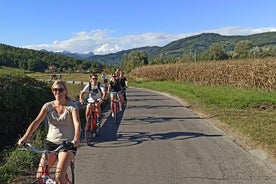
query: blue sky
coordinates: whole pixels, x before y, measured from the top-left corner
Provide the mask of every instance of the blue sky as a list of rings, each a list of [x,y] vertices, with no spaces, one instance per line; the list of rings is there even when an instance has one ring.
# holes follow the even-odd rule
[[[93,52],[96,54],[105,54],[138,47],[149,46],[163,46],[173,41],[190,36],[208,32],[218,33],[224,35],[246,35],[271,31],[276,31],[276,1],[274,0],[162,0],[0,0],[0,43],[18,47],[30,48],[39,50],[44,49],[51,51],[66,51],[82,53]]]

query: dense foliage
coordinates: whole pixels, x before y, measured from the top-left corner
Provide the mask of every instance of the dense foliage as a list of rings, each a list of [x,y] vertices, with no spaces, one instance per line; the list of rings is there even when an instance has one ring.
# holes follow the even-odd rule
[[[25,76],[24,74],[19,72],[15,73],[5,72],[0,72],[0,99],[1,103],[0,112],[0,151],[16,143],[16,141],[19,137],[26,129],[30,123],[36,116],[40,110],[42,104],[51,99],[53,99],[49,86],[47,84]]]
[[[76,58],[65,56],[61,54],[54,53],[45,51],[35,51],[37,50],[18,48],[2,44],[0,44],[0,66],[5,66],[19,68],[31,71],[40,72],[63,72],[80,71],[84,71],[89,70],[92,72],[101,72],[103,69],[103,65],[98,62],[94,62]]]
[[[127,72],[127,73],[136,68],[139,67],[143,66],[148,64],[148,57],[146,53],[142,51],[132,51],[132,52],[128,54],[124,54],[122,59],[122,63],[121,66],[123,70]]]

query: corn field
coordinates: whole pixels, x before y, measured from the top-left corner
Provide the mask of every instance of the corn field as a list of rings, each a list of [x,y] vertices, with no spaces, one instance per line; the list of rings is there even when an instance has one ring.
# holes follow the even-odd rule
[[[158,81],[163,80],[169,80],[186,83],[193,83],[203,85],[228,86],[243,88],[258,88],[263,90],[276,91],[276,58],[264,58],[266,59],[244,60],[216,61],[204,62],[190,62],[175,64],[153,65],[137,68],[131,71],[130,76],[135,79],[141,79]]]

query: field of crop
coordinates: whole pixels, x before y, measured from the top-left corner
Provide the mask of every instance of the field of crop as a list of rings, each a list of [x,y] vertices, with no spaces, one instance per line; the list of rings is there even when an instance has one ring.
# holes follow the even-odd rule
[[[171,64],[146,66],[136,69],[131,72],[130,76],[137,79],[143,79],[155,81],[168,80],[179,82],[215,86],[229,86],[243,88],[256,88],[264,90],[272,91],[276,91],[276,58],[265,58],[267,59],[246,60],[224,61],[200,62],[196,63],[192,62],[188,63]]]

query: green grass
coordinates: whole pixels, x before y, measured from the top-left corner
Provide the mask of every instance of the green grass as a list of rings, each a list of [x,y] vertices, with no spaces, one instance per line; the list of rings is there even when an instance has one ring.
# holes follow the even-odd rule
[[[166,81],[139,81],[129,80],[129,84],[134,87],[145,88],[162,92],[166,92],[172,95],[177,96],[188,102],[194,110],[197,110],[216,118],[220,120],[220,125],[228,130],[240,136],[240,138],[246,138],[247,144],[256,148],[260,148],[266,150],[274,158],[276,158],[276,110],[275,112],[276,104],[276,92],[272,92],[250,89],[241,89],[228,87],[214,86],[203,86],[191,84],[181,84],[176,82]]]
[[[73,73],[69,74],[67,73],[63,73],[62,75],[62,79],[68,81],[89,81],[90,77],[90,73]],[[43,80],[48,80],[50,79],[52,74],[40,73],[28,73],[27,75],[30,77]],[[57,74],[58,79],[59,78],[59,74]],[[98,77],[100,78],[100,73]]]
[[[131,81],[130,84],[136,87],[148,88],[149,89],[166,92],[191,101],[195,101],[200,104],[207,107],[232,108],[239,109],[243,109],[253,107],[257,107],[262,105],[266,105],[270,106],[276,103],[276,93],[274,92],[263,91],[250,89],[251,90],[232,88],[234,87],[223,87],[207,86],[203,86],[191,84],[181,84],[176,82],[168,81],[159,81],[155,82],[153,81],[137,82]]]

